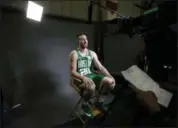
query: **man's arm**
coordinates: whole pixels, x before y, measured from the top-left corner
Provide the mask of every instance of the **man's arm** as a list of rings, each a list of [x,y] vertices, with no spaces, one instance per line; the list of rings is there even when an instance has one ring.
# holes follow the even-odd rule
[[[82,81],[83,81],[83,76],[78,73],[77,70],[77,55],[75,51],[72,51],[70,54],[69,58],[70,62],[70,72],[71,76],[76,78]]]
[[[104,75],[108,77],[113,78],[109,72],[107,70],[100,62],[98,59],[97,54],[96,53],[92,51],[92,55],[94,60],[94,64],[99,71]]]

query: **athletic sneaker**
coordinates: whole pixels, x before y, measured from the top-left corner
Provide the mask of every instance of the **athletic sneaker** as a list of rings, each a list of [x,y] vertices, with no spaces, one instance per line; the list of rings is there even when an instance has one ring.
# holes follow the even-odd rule
[[[82,108],[86,116],[91,117],[92,117],[92,110],[91,106],[87,103],[83,103],[82,106]]]
[[[104,105],[104,104],[100,102],[96,102],[98,103],[95,103],[96,107],[102,112],[106,112],[108,109],[108,105]]]
[[[114,99],[114,95],[113,95],[110,93],[106,94],[102,95],[102,93],[99,98],[99,102],[105,105],[106,105],[110,104],[113,100]]]

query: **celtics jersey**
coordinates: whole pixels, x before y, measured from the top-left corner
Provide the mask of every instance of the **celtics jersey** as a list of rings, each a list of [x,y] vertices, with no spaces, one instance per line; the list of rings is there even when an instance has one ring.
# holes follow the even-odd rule
[[[79,50],[78,48],[76,51],[78,56],[77,63],[77,72],[81,74],[82,75],[87,75],[92,73],[92,68],[91,70],[92,66],[92,61],[93,59],[91,55],[91,51],[87,50],[87,55],[85,56],[83,56]]]

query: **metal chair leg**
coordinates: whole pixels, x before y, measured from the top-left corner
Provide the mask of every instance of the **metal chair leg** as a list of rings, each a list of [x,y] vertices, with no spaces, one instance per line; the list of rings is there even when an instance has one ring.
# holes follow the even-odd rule
[[[86,126],[86,123],[82,118],[80,115],[81,114],[79,114],[76,112],[75,111],[76,116],[80,119],[84,126],[85,124]]]
[[[84,120],[84,118],[83,120],[80,114],[76,112],[76,110],[79,104],[82,102],[83,98],[81,98],[78,102],[74,108],[73,113],[80,119],[83,124],[84,127],[86,124],[86,122]]]
[[[80,98],[80,100],[79,100],[74,108],[74,111],[76,109],[83,99],[84,98]]]
[[[75,112],[78,106],[82,101],[83,99],[81,97],[80,99],[75,106],[70,114],[70,116],[75,116],[76,114],[76,112]]]

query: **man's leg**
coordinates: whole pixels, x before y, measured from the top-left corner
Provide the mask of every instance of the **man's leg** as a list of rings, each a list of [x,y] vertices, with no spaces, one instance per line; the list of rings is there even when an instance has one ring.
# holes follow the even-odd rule
[[[98,102],[103,104],[104,106],[103,105],[104,109],[106,107],[107,109],[107,105],[111,103],[114,97],[114,96],[111,92],[115,87],[115,80],[114,80],[111,78],[107,77],[103,77],[103,78],[100,82],[99,91]]]
[[[89,101],[93,95],[95,91],[95,85],[92,85],[88,87],[85,86],[87,85],[83,85],[84,92],[83,93],[83,98],[84,100],[82,104],[82,108],[85,113],[88,117],[91,117],[92,116],[92,112],[91,105],[90,106]]]
[[[88,102],[93,95],[94,95],[95,89],[95,85],[91,85],[91,87],[90,85],[87,89],[85,85],[83,95],[85,101]]]
[[[100,90],[99,88],[100,92],[101,93],[105,93],[109,92],[115,88],[115,84],[114,80],[108,77],[105,77],[101,80],[100,85]]]
[[[110,92],[113,88],[114,90],[115,84],[114,80],[108,77],[106,77],[102,74],[97,74],[93,73],[87,76],[89,77],[89,78],[93,80],[96,86],[96,90],[100,91],[99,92],[98,96],[96,97],[99,97],[95,100],[99,101],[100,94],[103,94],[105,92]]]

